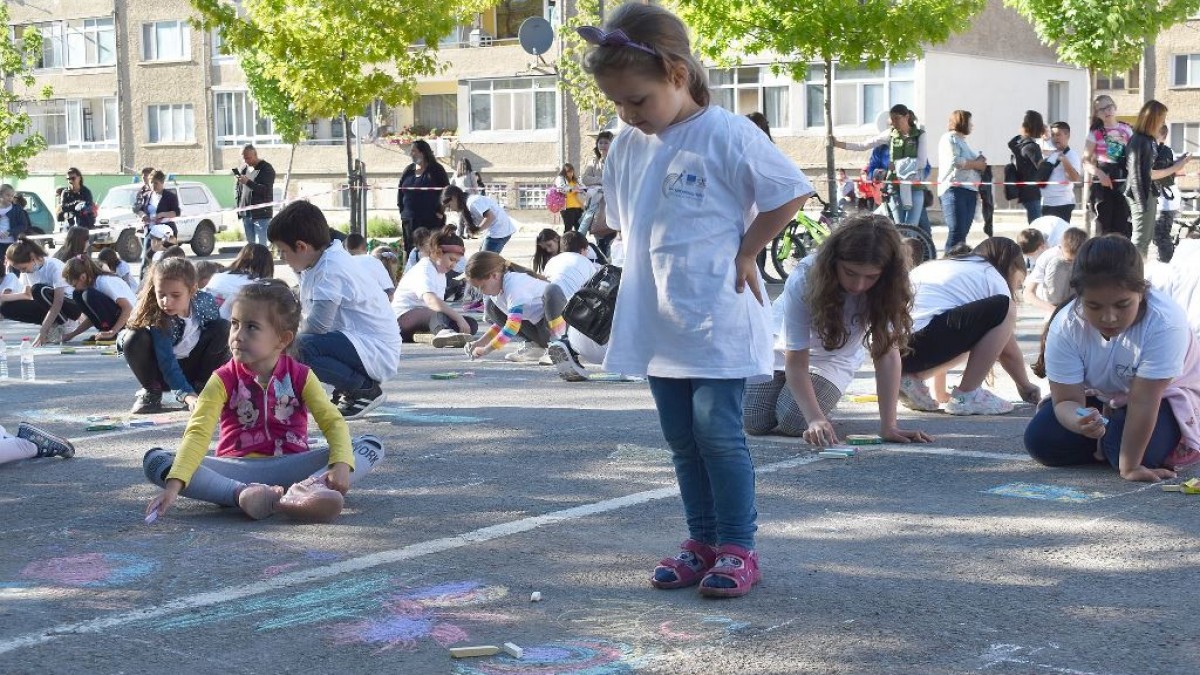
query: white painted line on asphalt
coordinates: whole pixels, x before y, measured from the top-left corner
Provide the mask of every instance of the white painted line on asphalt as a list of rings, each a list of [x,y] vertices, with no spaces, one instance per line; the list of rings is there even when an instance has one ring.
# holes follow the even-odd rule
[[[547,526],[575,520],[671,497],[678,494],[678,487],[673,485],[482,528],[462,534],[413,544],[399,548],[382,551],[306,570],[281,574],[266,580],[183,597],[151,607],[124,612],[110,616],[57,626],[33,633],[0,641],[0,654],[45,643],[65,635],[92,634],[134,623],[204,607],[208,607],[291,587],[320,581],[374,568],[453,550],[526,532]],[[773,473],[820,461],[816,455],[808,454],[758,467],[755,472],[760,475]]]
[[[922,455],[964,457],[968,458],[991,459],[1007,461],[1032,462],[1031,458],[1026,454],[960,450],[951,448],[935,447],[930,447],[918,445],[886,445],[882,446],[874,446],[893,452]],[[873,446],[865,446],[869,448]]]
[[[166,430],[180,428],[186,425],[186,421],[181,421],[152,425],[154,426],[144,426],[124,428],[107,432],[96,432],[98,433],[82,432],[87,435],[76,437],[77,442],[87,441],[126,436],[149,431]]]

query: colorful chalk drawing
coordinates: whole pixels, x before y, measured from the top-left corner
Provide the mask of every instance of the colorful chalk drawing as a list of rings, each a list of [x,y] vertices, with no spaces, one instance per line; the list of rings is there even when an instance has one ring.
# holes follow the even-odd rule
[[[1082,503],[1099,499],[1104,499],[1107,495],[1097,492],[1086,493],[1076,489],[1051,485],[1016,482],[995,487],[985,491],[985,493],[1008,497],[1017,497],[1038,500],[1054,501],[1068,503]]]
[[[53,558],[31,562],[21,572],[22,576],[39,582],[64,586],[96,588],[114,587],[130,583],[157,570],[160,566],[157,561],[139,555],[112,553],[86,553],[70,556]]]
[[[588,633],[599,632],[613,639],[643,646],[647,641],[654,642],[665,640],[673,644],[683,643],[713,643],[749,627],[749,623],[738,621],[724,615],[693,611],[670,605],[665,606],[632,600],[600,600],[583,609],[569,611],[560,616],[561,623],[581,626]]]
[[[474,424],[488,421],[487,418],[473,416],[424,413],[418,412],[416,409],[385,405],[364,416],[371,422],[389,422],[395,425],[440,425],[463,424]]]
[[[522,658],[518,660],[507,655],[493,657],[485,662],[455,665],[454,675],[623,675],[634,672],[640,655],[637,649],[625,644],[604,640],[583,638],[523,647]]]

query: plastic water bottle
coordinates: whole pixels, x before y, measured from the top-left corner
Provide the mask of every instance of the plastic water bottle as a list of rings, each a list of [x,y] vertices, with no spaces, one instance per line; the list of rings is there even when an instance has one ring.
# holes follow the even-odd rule
[[[7,345],[2,334],[0,336],[0,380],[5,380],[9,379],[8,361],[7,352]]]
[[[26,381],[34,381],[36,377],[33,345],[30,339],[27,337],[22,339],[20,350],[21,372],[21,378]]]

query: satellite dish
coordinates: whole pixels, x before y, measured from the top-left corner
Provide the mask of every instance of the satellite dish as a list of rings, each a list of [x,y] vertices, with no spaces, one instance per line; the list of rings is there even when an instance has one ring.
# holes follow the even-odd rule
[[[373,130],[373,124],[368,118],[361,116],[357,116],[351,120],[350,126],[351,132],[355,137],[364,138],[369,137]]]
[[[549,21],[541,17],[532,17],[525,20],[521,25],[518,32],[519,43],[528,54],[539,56],[547,52],[553,44],[554,38],[554,30]]]

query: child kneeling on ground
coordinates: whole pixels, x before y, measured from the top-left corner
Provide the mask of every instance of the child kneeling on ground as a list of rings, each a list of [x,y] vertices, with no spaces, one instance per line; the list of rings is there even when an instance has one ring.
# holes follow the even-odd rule
[[[463,348],[478,329],[476,319],[465,316],[450,306],[445,299],[448,282],[447,273],[453,270],[465,252],[465,243],[457,233],[455,225],[447,225],[444,229],[427,238],[424,246],[426,254],[412,268],[407,270],[397,286],[392,303],[392,309],[397,319],[403,341],[413,343],[416,333],[433,333],[433,346],[437,348]]]
[[[340,515],[346,492],[384,456],[380,441],[372,435],[351,439],[347,424],[324,392],[315,373],[284,353],[297,335],[301,318],[300,305],[284,281],[261,278],[244,287],[233,303],[229,341],[234,358],[212,374],[202,392],[177,454],[154,448],[143,457],[146,477],[164,490],[147,505],[148,522],[164,514],[180,495],[224,506],[238,506],[248,517],[259,520],[278,512],[303,521],[328,522]],[[308,435],[308,415],[311,411],[328,443],[328,449],[310,450]],[[206,456],[212,433],[219,425],[219,434],[214,456]]]
[[[136,296],[127,283],[119,277],[103,268],[85,254],[80,254],[66,261],[63,271],[63,277],[74,289],[73,300],[81,309],[83,315],[75,329],[63,335],[62,341],[66,343],[94,326],[99,332],[88,340],[113,341],[130,318],[136,301]]]
[[[568,300],[562,289],[523,267],[510,262],[496,253],[481,251],[472,256],[467,265],[465,275],[469,283],[478,289],[487,299],[485,315],[493,325],[479,340],[466,346],[470,358],[481,358],[492,352],[502,348],[518,333],[528,341],[521,349],[505,356],[507,361],[552,364],[546,353],[546,349],[552,340],[559,340],[565,334],[566,326],[562,313]]]

